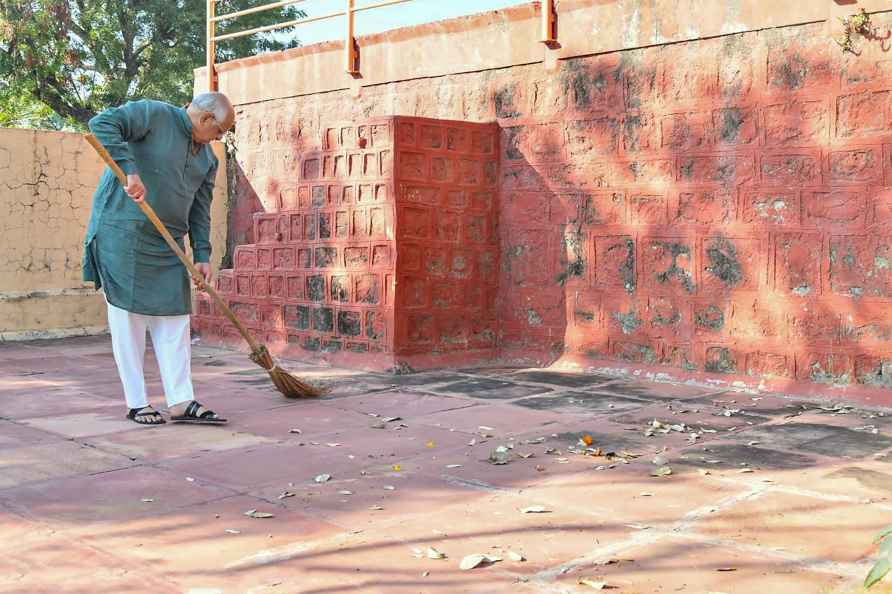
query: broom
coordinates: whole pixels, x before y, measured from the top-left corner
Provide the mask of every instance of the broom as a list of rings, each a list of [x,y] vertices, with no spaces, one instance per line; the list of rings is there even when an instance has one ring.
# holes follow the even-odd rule
[[[274,385],[285,397],[294,398],[321,396],[322,389],[302,381],[284,370],[277,365],[265,345],[258,343],[237,318],[228,306],[213,288],[205,283],[202,275],[189,260],[172,237],[149,204],[144,200],[137,204],[188,270],[199,289],[208,292],[220,309],[238,330],[251,349],[250,357],[252,361],[267,371]],[[126,176],[102,144],[91,134],[86,134],[85,138],[109,167],[125,188],[127,183]]]

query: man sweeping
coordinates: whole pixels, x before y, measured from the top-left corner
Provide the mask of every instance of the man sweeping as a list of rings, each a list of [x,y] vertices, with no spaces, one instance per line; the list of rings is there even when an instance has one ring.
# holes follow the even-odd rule
[[[129,419],[144,425],[160,425],[167,421],[148,403],[143,370],[147,330],[151,336],[171,421],[204,424],[222,424],[227,421],[195,400],[191,378],[191,346],[190,333],[191,289],[187,270],[136,204],[146,200],[182,249],[188,232],[196,269],[204,276],[203,282],[210,282],[210,207],[218,162],[208,143],[220,139],[232,126],[236,115],[226,95],[214,92],[197,95],[185,109],[152,100],[137,101],[104,111],[89,121],[89,128],[128,177],[125,188],[107,167],[95,193],[85,243],[83,280],[92,282],[105,293],[114,356],[124,390]]]

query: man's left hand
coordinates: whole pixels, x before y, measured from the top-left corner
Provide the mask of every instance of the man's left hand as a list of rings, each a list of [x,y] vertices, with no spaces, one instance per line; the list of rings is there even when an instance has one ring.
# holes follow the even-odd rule
[[[205,286],[210,284],[212,279],[211,269],[209,263],[195,263],[195,269],[204,277],[201,279],[193,279],[196,287],[199,291],[205,291]]]

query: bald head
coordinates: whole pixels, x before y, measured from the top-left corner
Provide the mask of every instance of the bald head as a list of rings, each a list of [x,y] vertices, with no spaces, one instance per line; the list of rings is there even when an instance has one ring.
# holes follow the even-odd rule
[[[193,125],[193,141],[204,144],[221,139],[234,123],[235,117],[234,109],[230,101],[222,92],[208,92],[197,95],[187,107],[187,113]]]

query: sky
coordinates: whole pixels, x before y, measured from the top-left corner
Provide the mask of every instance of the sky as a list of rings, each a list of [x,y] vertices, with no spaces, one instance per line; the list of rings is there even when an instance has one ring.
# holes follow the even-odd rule
[[[531,0],[413,0],[405,3],[361,12],[355,15],[355,35],[360,36],[423,23],[431,22],[528,3]],[[293,33],[300,39],[302,45],[309,45],[318,42],[342,38],[345,33],[344,16],[298,26]],[[292,6],[304,11],[311,17],[342,10],[344,6],[343,0],[306,0]],[[358,7],[379,2],[381,0],[356,0],[355,5]],[[276,35],[277,39],[284,40],[282,36]]]

